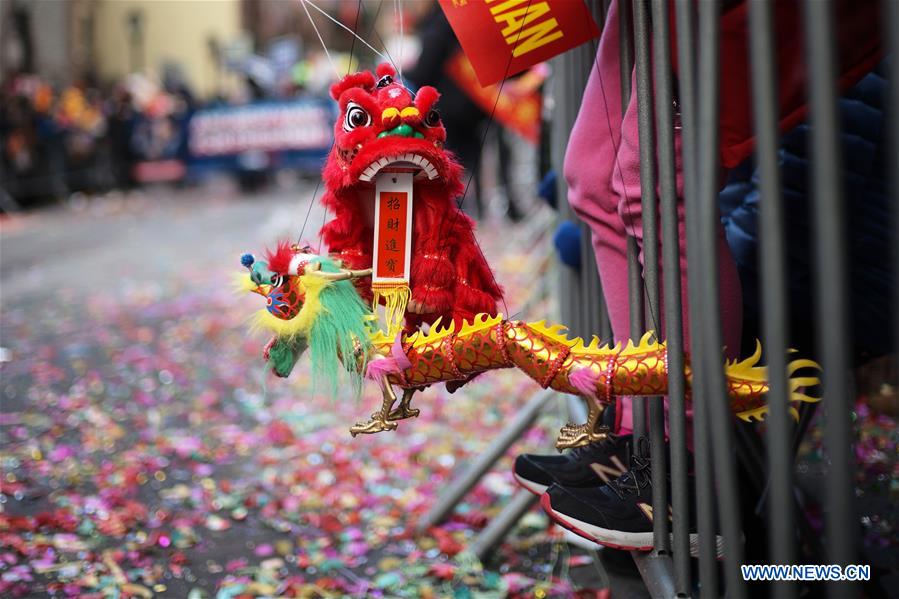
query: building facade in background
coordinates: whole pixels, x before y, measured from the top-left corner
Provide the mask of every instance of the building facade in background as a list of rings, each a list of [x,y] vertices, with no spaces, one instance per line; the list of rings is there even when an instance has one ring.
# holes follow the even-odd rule
[[[240,0],[193,0],[174,2],[151,0],[94,0],[94,43],[96,64],[99,76],[105,80],[120,78],[128,73],[146,71],[161,73],[175,69],[199,96],[209,96],[221,91],[222,86],[227,84],[220,60],[219,48],[241,37]]]
[[[19,72],[35,73],[62,86],[80,79],[101,82],[117,81],[133,72],[176,73],[200,96],[215,95],[230,83],[221,63],[221,50],[243,39],[241,0],[185,0],[179,1],[135,0],[3,0],[0,7],[0,78]]]

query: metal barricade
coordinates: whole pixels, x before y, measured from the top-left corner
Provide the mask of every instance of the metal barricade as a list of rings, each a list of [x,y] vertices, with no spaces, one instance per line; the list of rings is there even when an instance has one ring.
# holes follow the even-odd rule
[[[760,253],[762,336],[770,387],[765,437],[751,424],[735,422],[727,400],[719,294],[718,225],[720,101],[722,0],[623,0],[619,6],[622,109],[628,105],[633,77],[638,109],[643,240],[661,239],[661,244],[643,243],[641,267],[636,240],[628,239],[630,333],[637,339],[649,328],[667,342],[669,373],[668,422],[661,398],[634,398],[633,407],[634,435],[648,435],[652,454],[653,514],[672,514],[653,518],[654,551],[633,557],[652,597],[747,597],[748,589],[742,573],[747,536],[759,531],[742,529],[743,516],[753,512],[767,524],[767,564],[858,564],[859,527],[853,512],[852,389],[850,374],[846,233],[842,219],[833,0],[802,0],[801,19],[807,59],[809,118],[812,131],[812,218],[817,231],[815,253],[818,352],[822,369],[825,449],[831,461],[826,483],[824,547],[797,501],[794,465],[800,441],[809,425],[813,408],[802,408],[798,424],[791,417],[787,366],[789,330],[787,249],[779,159],[777,68],[772,1],[747,1],[751,94],[760,194]],[[589,229],[583,227],[581,270],[560,269],[560,317],[579,335],[599,334],[606,341],[612,336],[594,260]],[[587,44],[553,60],[552,98],[555,104],[550,136],[554,168],[561,174],[566,145],[597,48]],[[465,490],[456,487],[425,521],[430,525],[444,516],[536,416],[549,395],[537,394],[486,455],[460,481]],[[688,268],[693,459],[689,455],[679,240],[678,203],[683,201]],[[885,0],[882,22],[887,48],[892,110],[899,106],[899,3]],[[535,501],[522,491],[473,544],[479,556],[485,556]],[[899,118],[892,114],[890,136],[894,232],[899,231]],[[857,583],[830,580],[826,585],[830,597],[858,596]],[[797,582],[770,582],[771,596],[797,597]],[[683,198],[677,196],[676,126],[680,129]],[[610,1],[585,0],[601,26]],[[691,567],[691,529],[698,533],[698,568]],[[675,90],[670,24],[676,26],[676,95]],[[899,233],[894,238],[893,272],[899,273]],[[575,218],[567,204],[560,200],[560,218]],[[741,504],[741,489],[747,489],[756,505]],[[723,536],[723,562],[718,562],[716,536]],[[559,177],[559,198],[568,197],[563,177]],[[696,487],[689,488],[692,469]]]
[[[773,13],[774,2],[748,2],[752,100],[761,196],[760,216],[763,335],[770,385],[767,433],[763,443],[750,424],[735,424],[727,406],[721,348],[716,229],[718,225],[720,71],[721,1],[675,1],[678,59],[678,105],[680,109],[691,318],[693,423],[699,546],[699,581],[692,585],[687,539],[690,515],[687,483],[682,363],[669,363],[671,393],[669,409],[673,540],[670,546],[666,518],[654,518],[655,552],[634,558],[643,562],[673,551],[676,596],[745,597],[747,590],[740,566],[745,563],[743,548],[748,531],[741,530],[741,514],[754,507],[740,504],[737,468],[749,474],[745,483],[755,488],[768,530],[768,564],[802,564],[813,558],[842,566],[858,563],[859,527],[853,512],[852,392],[849,351],[847,249],[841,192],[833,1],[805,0],[802,17],[808,68],[812,158],[813,221],[817,232],[815,250],[817,328],[823,377],[823,406],[828,415],[824,433],[830,468],[827,474],[826,551],[818,555],[811,527],[797,506],[793,470],[798,441],[808,425],[808,412],[795,427],[790,419],[787,362],[789,321],[784,216],[778,160],[778,116]],[[632,3],[640,136],[644,239],[655,239],[656,188],[661,206],[666,335],[670,358],[682,359],[676,214],[675,210],[672,96],[667,0],[637,0]],[[643,244],[643,279],[647,302],[647,329],[658,321],[658,257],[653,243]],[[653,456],[664,455],[664,420],[655,398],[650,402],[648,427]],[[663,460],[653,459],[654,514],[668,511]],[[657,580],[669,576],[668,569],[640,567],[652,596],[669,596],[670,584]],[[885,30],[894,56],[899,45],[899,6],[885,1]],[[828,581],[828,595],[835,597],[857,596],[859,590],[853,582]],[[724,536],[723,580],[719,581],[713,540],[717,531]],[[797,597],[795,582],[771,582],[771,592],[778,597]],[[899,69],[892,60],[890,107],[899,106]],[[896,174],[899,135],[893,115],[891,166]],[[895,200],[899,183],[893,180],[895,222],[899,223],[899,206]],[[635,404],[635,424],[642,424],[643,411]],[[645,291],[631,288],[634,301]],[[899,272],[899,259],[893,257],[894,272]],[[650,75],[650,51],[656,67]]]

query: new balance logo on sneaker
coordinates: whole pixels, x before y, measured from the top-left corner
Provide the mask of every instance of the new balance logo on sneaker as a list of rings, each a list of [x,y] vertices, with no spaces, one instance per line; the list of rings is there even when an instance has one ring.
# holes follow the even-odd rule
[[[649,521],[651,525],[653,521],[653,508],[651,504],[639,502],[635,505],[642,511]],[[672,506],[668,505],[668,511],[669,521],[673,521],[673,511]]]
[[[627,550],[650,551],[653,547],[653,520],[651,466],[648,441],[641,437],[632,458],[630,470],[606,484],[589,487],[576,487],[553,484],[541,497],[541,505],[550,516],[562,526],[583,537],[606,546]],[[690,535],[690,552],[694,557],[698,555],[698,534],[693,526]],[[719,534],[715,538],[716,553],[719,558],[723,555],[723,543]],[[668,510],[669,519],[674,519],[670,504]]]
[[[616,454],[609,457],[612,466],[597,462],[590,463],[590,466],[603,483],[607,483],[612,480],[616,479],[628,470]]]
[[[631,435],[626,436],[611,436],[604,441],[576,448],[563,455],[545,455],[524,454],[517,457],[514,467],[514,477],[521,486],[535,494],[542,495],[553,483],[571,487],[592,487],[604,484],[619,477],[627,470],[625,463],[631,441]]]

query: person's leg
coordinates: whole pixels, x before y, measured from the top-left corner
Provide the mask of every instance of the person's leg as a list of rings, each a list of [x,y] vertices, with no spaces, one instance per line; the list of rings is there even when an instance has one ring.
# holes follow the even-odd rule
[[[461,203],[462,210],[475,219],[480,219],[484,213],[481,194],[480,175],[481,145],[480,128],[477,123],[473,124],[469,122],[455,121],[451,122],[445,119],[444,124],[448,132],[452,131],[452,138],[447,140],[447,148],[453,152],[464,170],[463,179],[465,186],[464,198]]]
[[[643,264],[643,249],[645,242],[642,226],[642,201],[640,181],[639,136],[637,117],[636,95],[634,95],[625,114],[621,128],[622,134],[612,178],[612,188],[619,200],[618,214],[628,235],[635,236],[640,250],[640,260]],[[736,264],[727,242],[723,225],[717,227],[718,250],[719,302],[726,356],[730,358],[738,357],[742,322],[742,292]],[[678,226],[682,303],[685,349],[690,350],[689,314],[685,218],[683,198],[683,181],[681,161],[681,136],[676,130],[675,139],[676,173],[676,191],[678,199]],[[659,243],[660,301],[664,302],[661,256],[661,222],[659,218]],[[664,310],[663,305],[658,308],[662,318],[660,325],[664,336]],[[654,328],[654,323],[647,321],[647,329]]]
[[[573,211],[591,228],[591,239],[615,342],[629,339],[630,309],[628,291],[627,240],[624,225],[618,214],[619,199],[611,185],[614,165],[621,141],[622,110],[619,53],[618,2],[612,2],[600,42],[596,60],[585,89],[580,109],[568,143],[565,159],[565,175],[568,186],[568,198]],[[616,421],[624,417],[630,422],[630,401],[618,399],[616,409]],[[622,431],[617,425],[614,432],[630,432],[630,424]]]
[[[617,3],[613,3],[608,16],[606,29],[600,44],[596,65],[592,71],[566,153],[565,170],[570,204],[579,217],[590,226],[592,240],[615,340],[630,338],[630,323],[626,247],[628,234],[634,235],[642,251],[643,241],[636,94],[633,95],[623,119],[621,112],[621,94],[618,62]],[[718,232],[719,252],[720,301],[724,339],[729,357],[735,357],[739,348],[742,300],[736,268],[721,227]],[[686,349],[690,348],[687,285],[686,241],[683,206],[681,201],[678,207],[682,298]],[[629,432],[631,412],[629,400],[618,405],[622,432]],[[680,198],[683,191],[681,169],[678,161],[677,193]],[[680,155],[680,136],[676,140],[676,156]]]
[[[636,238],[640,250],[640,262],[643,263],[643,249],[646,242],[642,227],[642,203],[640,177],[639,138],[637,102],[635,94],[631,99],[621,124],[621,141],[615,160],[611,185],[613,191],[620,200],[618,207],[618,215],[627,234]],[[718,248],[719,304],[724,344],[724,355],[734,359],[739,356],[742,320],[742,292],[736,264],[727,243],[723,226],[719,225],[717,230]],[[686,239],[680,133],[675,131],[676,181],[680,267],[680,283],[682,298],[682,317],[684,325],[684,349],[689,353],[691,345],[687,275],[688,264],[686,249]],[[661,323],[646,322],[647,330],[660,327],[665,338],[663,281],[664,273],[661,262],[661,230],[658,232],[660,285],[659,296],[661,305],[658,310],[661,317]],[[621,429],[626,432],[632,429],[630,402],[626,400],[619,403]],[[617,276],[627,278],[626,270]],[[688,421],[693,415],[688,408]],[[616,337],[624,335],[616,331]]]
[[[506,200],[506,216],[513,222],[518,222],[525,216],[520,203],[520,199],[512,175],[513,159],[509,137],[510,133],[502,127],[496,127],[497,153],[497,171],[499,183]]]
[[[625,229],[618,213],[619,200],[611,187],[613,168],[620,141],[622,112],[618,54],[618,2],[612,2],[598,50],[597,59],[586,86],[580,109],[569,140],[565,156],[564,173],[568,187],[568,199],[573,211],[591,228],[591,237],[615,340],[627,339],[628,335],[629,312]]]

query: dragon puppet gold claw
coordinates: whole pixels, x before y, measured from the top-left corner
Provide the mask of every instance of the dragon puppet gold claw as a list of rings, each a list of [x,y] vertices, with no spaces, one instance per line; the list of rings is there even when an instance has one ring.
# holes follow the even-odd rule
[[[353,282],[370,275],[370,271],[345,269],[339,261],[293,248],[294,255],[280,272],[271,271],[269,264],[248,254],[241,259],[250,274],[242,276],[241,287],[266,297],[266,306],[255,316],[254,325],[275,335],[263,353],[273,373],[286,378],[301,355],[308,350],[314,377],[336,392],[338,378],[347,375],[358,391],[366,378],[377,382],[384,398],[380,410],[349,429],[353,436],[397,429],[398,421],[418,416],[420,410],[411,408],[412,395],[434,384],[468,382],[476,375],[489,370],[515,368],[545,388],[582,396],[588,404],[587,422],[562,427],[556,445],[561,450],[604,439],[609,430],[600,424],[603,410],[619,396],[665,396],[668,391],[667,345],[647,332],[641,339],[617,345],[602,345],[595,336],[589,343],[580,338],[568,338],[565,326],[505,319],[502,315],[479,314],[457,327],[454,321],[442,327],[439,319],[424,332],[385,334],[368,304],[362,300]],[[731,410],[744,421],[762,420],[768,410],[765,398],[768,391],[767,369],[760,364],[762,346],[758,345],[755,354],[741,361],[723,361]],[[788,363],[790,402],[815,402],[819,400],[805,391],[819,385],[819,365],[812,360],[797,358]],[[685,374],[689,394],[692,372],[687,355]],[[399,400],[394,388],[403,390]]]

